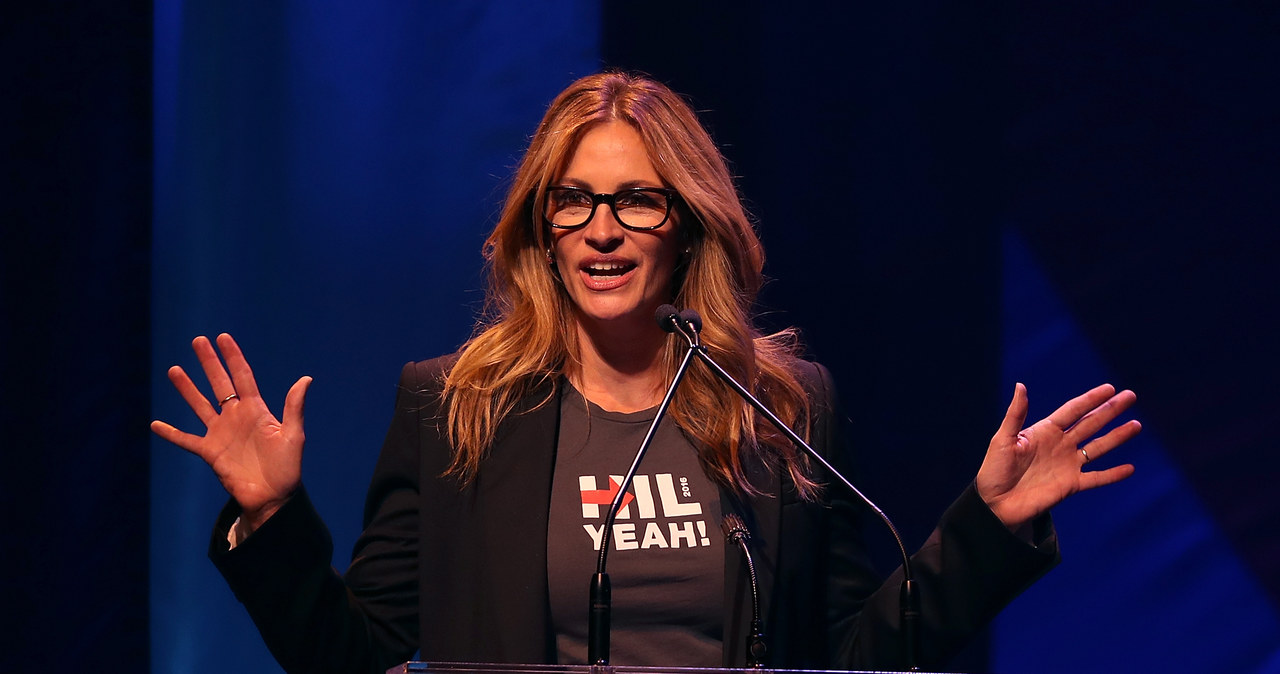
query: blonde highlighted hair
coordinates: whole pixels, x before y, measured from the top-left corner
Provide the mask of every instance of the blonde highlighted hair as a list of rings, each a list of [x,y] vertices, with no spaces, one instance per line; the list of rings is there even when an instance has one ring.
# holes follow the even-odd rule
[[[810,414],[808,398],[794,372],[795,337],[791,330],[763,336],[751,325],[750,310],[762,283],[763,249],[742,205],[724,159],[688,104],[664,85],[646,77],[608,71],[577,80],[557,96],[542,119],[517,170],[499,220],[485,245],[489,284],[484,317],[445,379],[446,433],[456,452],[448,472],[465,482],[474,477],[502,419],[537,386],[550,381],[553,392],[566,365],[578,359],[578,335],[566,317],[572,315],[572,304],[545,257],[551,237],[539,216],[545,191],[566,167],[579,139],[594,125],[610,121],[625,121],[637,130],[661,179],[680,194],[678,224],[690,250],[674,287],[673,304],[697,310],[704,318],[703,342],[721,365],[774,409],[781,419],[805,436]],[[785,438],[704,367],[693,366],[673,401],[670,414],[699,450],[700,459],[709,476],[740,495],[760,493],[743,468],[749,459],[789,473],[802,498],[815,498],[819,486],[809,477],[807,463]],[[668,340],[662,362],[672,376],[684,351],[675,338]]]

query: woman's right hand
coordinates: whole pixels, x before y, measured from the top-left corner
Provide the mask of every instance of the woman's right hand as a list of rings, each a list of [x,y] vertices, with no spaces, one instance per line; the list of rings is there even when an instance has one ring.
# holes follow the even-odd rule
[[[210,466],[229,494],[242,507],[241,524],[246,533],[252,532],[282,506],[299,486],[301,479],[301,459],[304,442],[303,413],[305,394],[312,380],[304,376],[291,387],[286,396],[282,423],[274,417],[260,396],[252,371],[235,341],[226,333],[217,336],[217,344],[226,362],[225,370],[211,342],[204,335],[194,339],[192,346],[211,386],[217,406],[203,395],[181,367],[175,366],[168,370],[170,380],[207,429],[203,436],[186,433],[161,420],[152,421],[151,428],[157,435],[200,457]]]

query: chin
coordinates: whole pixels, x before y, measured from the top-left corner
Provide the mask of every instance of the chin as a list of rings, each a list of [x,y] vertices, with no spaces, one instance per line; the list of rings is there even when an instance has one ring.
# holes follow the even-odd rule
[[[583,320],[603,324],[615,323],[620,324],[633,322],[646,319],[653,323],[653,314],[660,302],[650,304],[633,302],[591,302],[578,306],[578,312]]]

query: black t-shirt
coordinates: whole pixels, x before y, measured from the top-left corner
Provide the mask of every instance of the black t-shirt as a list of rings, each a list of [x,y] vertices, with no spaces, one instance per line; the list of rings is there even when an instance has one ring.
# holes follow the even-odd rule
[[[722,662],[724,579],[724,540],[720,528],[720,491],[703,473],[694,447],[668,415],[660,425],[614,525],[607,567],[612,589],[611,665],[721,666]],[[656,413],[656,408],[634,413],[609,412],[586,400],[571,386],[564,383],[547,539],[549,592],[560,664],[585,663],[589,584],[596,567],[604,519],[620,483]]]

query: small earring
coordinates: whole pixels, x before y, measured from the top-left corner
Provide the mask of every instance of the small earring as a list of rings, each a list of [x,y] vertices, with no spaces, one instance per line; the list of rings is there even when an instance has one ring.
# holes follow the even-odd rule
[[[555,262],[552,248],[548,247],[546,250],[546,258],[548,265],[553,266],[555,265]]]

